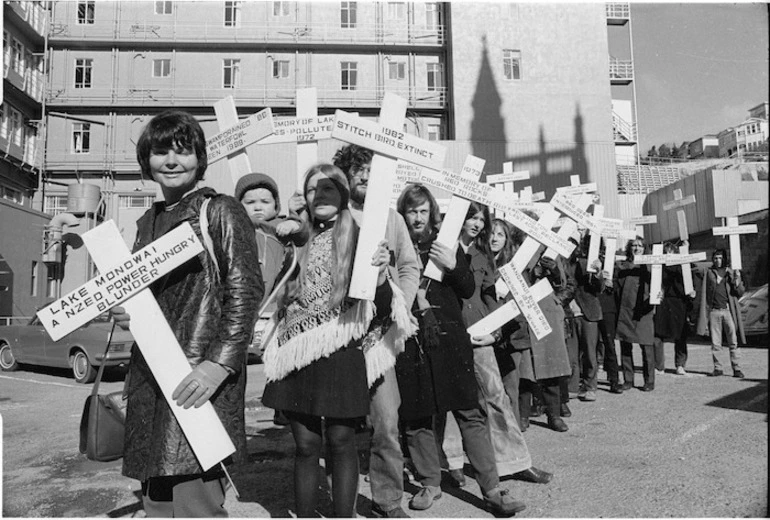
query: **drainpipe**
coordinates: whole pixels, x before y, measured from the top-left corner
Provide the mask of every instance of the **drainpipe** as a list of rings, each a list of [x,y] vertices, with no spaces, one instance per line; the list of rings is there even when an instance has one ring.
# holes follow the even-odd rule
[[[62,251],[61,244],[63,243],[62,238],[65,228],[73,227],[79,225],[80,219],[73,214],[64,212],[59,214],[52,218],[48,225],[44,229],[44,249],[42,254],[44,262],[60,263],[62,260]]]

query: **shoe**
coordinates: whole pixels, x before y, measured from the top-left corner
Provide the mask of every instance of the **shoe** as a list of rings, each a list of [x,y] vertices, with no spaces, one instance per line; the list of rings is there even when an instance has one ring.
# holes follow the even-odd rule
[[[629,381],[627,381],[623,383],[621,388],[625,391],[629,390],[633,388],[633,383]]]
[[[511,516],[526,509],[526,505],[522,502],[514,500],[509,494],[509,490],[497,487],[484,496],[484,501],[493,511],[495,513],[501,516]]]
[[[596,395],[596,391],[592,391],[590,390],[586,392],[586,394],[583,399],[585,401],[596,401],[597,397]]]
[[[581,400],[582,400],[585,398],[587,391],[586,387],[582,386],[581,386],[577,394],[577,398]]]
[[[553,430],[559,432],[565,432],[569,429],[565,422],[559,417],[548,418],[548,427]]]
[[[539,469],[533,466],[525,470],[513,474],[513,479],[539,484],[546,484],[551,480],[553,476],[552,474]]]
[[[562,403],[560,406],[560,417],[571,417],[572,413],[567,404],[568,403]]]
[[[521,417],[521,421],[520,430],[524,433],[528,428],[530,424],[530,421],[528,417]]]
[[[719,369],[714,369],[713,372],[709,373],[708,376],[713,377],[721,376],[724,375],[724,374],[723,370]]]
[[[442,495],[440,487],[429,486],[425,486],[409,501],[409,508],[417,510],[426,510],[432,506],[434,501],[439,499]]]
[[[274,414],[273,423],[277,426],[286,426],[290,424],[290,422],[283,412],[277,409]]]
[[[745,376],[741,370],[735,370],[733,374],[733,377],[743,379]]]
[[[654,390],[654,384],[650,383],[645,383],[643,387],[640,389],[644,392],[650,392]]]
[[[381,507],[374,502],[372,505],[372,513],[377,516],[383,518],[411,518],[399,505],[395,508],[386,511],[381,509]]]
[[[658,375],[665,375],[665,369],[661,370],[655,369],[655,374]]]
[[[454,487],[461,488],[465,486],[466,482],[464,473],[462,469],[450,469],[448,473],[448,483]]]
[[[684,368],[685,367],[679,366],[676,369],[676,374],[679,375],[687,375],[687,373]]]
[[[622,394],[624,390],[624,386],[619,383],[611,383],[610,388],[610,393],[618,394]]]

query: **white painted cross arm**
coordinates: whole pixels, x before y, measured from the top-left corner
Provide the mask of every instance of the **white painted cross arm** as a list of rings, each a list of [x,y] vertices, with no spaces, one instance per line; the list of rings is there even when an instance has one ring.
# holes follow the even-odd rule
[[[208,164],[210,165],[253,144],[263,140],[274,133],[274,124],[271,109],[267,108],[231,125],[206,141]]]
[[[514,266],[509,263],[501,267],[499,270],[501,276],[510,289],[514,300],[525,317],[532,331],[538,340],[549,334],[552,330],[545,316],[537,303],[538,301],[533,295],[522,274]]]
[[[742,234],[750,234],[757,233],[758,229],[756,224],[739,225],[739,221],[737,217],[730,217],[726,219],[727,221],[727,226],[713,228],[713,234],[720,236],[729,236],[731,266],[733,269],[742,270],[742,262],[739,236]]]
[[[571,175],[570,178],[571,185],[569,186],[558,187],[556,192],[571,196],[579,195],[587,193],[596,192],[597,190],[597,185],[595,182],[582,184],[581,185],[579,175]]]
[[[512,320],[522,313],[514,300],[510,300],[491,313],[481,320],[480,320],[467,329],[468,334],[472,337],[490,334]],[[547,279],[544,278],[539,280],[529,288],[530,293],[535,300],[539,302],[548,295],[552,293],[552,288]]]
[[[58,340],[115,306],[135,295],[158,279],[202,252],[203,248],[189,224],[185,223],[139,251],[118,261],[115,257],[110,258],[111,264],[100,270],[100,274],[83,285],[45,307],[37,312],[39,319],[53,341]],[[98,226],[115,227],[114,221],[110,220]]]
[[[706,260],[706,252],[698,252],[700,253],[678,254],[662,254],[639,255],[634,257],[634,263],[638,265],[649,265],[656,264],[673,266],[671,265],[682,265]]]
[[[423,168],[418,182],[452,192],[455,195],[478,202],[496,210],[502,211],[505,215],[505,219],[519,228],[539,242],[549,247],[553,247],[559,254],[568,257],[574,249],[574,245],[523,213],[519,208],[531,207],[532,203],[524,203],[517,201],[512,201],[509,195],[501,190],[483,183],[471,181],[456,173],[446,170],[438,171]]]
[[[508,173],[494,174],[487,174],[485,183],[493,185],[499,184],[512,183],[523,180],[526,180],[530,178],[530,172],[526,169],[521,171],[512,171]]]
[[[565,192],[561,192],[557,191],[549,203],[577,222],[579,226],[586,228],[593,232],[601,234],[602,228],[599,222],[584,209],[579,208],[574,198]]]

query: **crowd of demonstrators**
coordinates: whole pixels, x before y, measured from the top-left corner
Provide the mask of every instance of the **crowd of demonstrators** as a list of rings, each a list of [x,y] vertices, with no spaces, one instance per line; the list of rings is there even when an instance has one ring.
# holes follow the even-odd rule
[[[496,515],[511,516],[527,507],[499,483],[502,476],[545,485],[553,475],[535,468],[523,435],[534,407],[543,406],[551,430],[565,432],[571,382],[579,381],[578,398],[595,402],[600,349],[613,394],[633,387],[632,342],[643,347],[645,392],[654,389],[655,367],[663,367],[662,342],[674,341],[677,373],[685,374],[687,326],[686,315],[696,294],[685,294],[678,270],[664,269],[662,296],[666,316],[652,317],[649,268],[632,263],[645,247],[641,237],[628,242],[626,259],[618,263],[614,278],[601,270],[601,260],[587,265],[585,241],[570,259],[542,255],[543,246],[521,273],[530,286],[545,278],[554,290],[537,303],[552,331],[538,340],[522,315],[489,334],[471,337],[466,330],[513,298],[499,271],[512,260],[525,234],[505,220],[491,220],[487,207],[471,202],[457,243],[448,246],[436,240],[442,219],[432,192],[420,184],[407,186],[388,215],[385,239],[379,242],[370,261],[378,272],[373,302],[348,297],[373,152],[351,144],[337,151],[332,164],[320,163],[307,170],[301,190],[289,199],[289,216],[281,218],[277,183],[264,173],[250,173],[238,180],[233,198],[199,186],[207,167],[205,137],[197,121],[186,112],[169,111],[152,118],[137,142],[137,158],[144,175],[158,183],[165,198],[139,219],[135,251],[186,221],[207,245],[206,251],[151,286],[192,368],[176,387],[168,403],[140,350],[134,347],[124,392],[128,400],[123,474],[141,481],[143,505],[148,516],[223,517],[226,488],[225,464],[203,471],[171,409],[212,404],[237,450],[225,463],[245,460],[245,417],[246,356],[263,296],[272,300],[272,315],[262,338],[266,383],[261,402],[285,416],[294,440],[294,511],[299,518],[317,515],[320,457],[325,457],[335,517],[355,516],[360,466],[355,434],[367,425],[371,432],[369,475],[372,492],[372,512],[383,517],[408,517],[402,506],[405,457],[411,460],[421,487],[408,503],[412,509],[426,510],[441,496],[442,464],[448,471],[448,484],[466,486],[463,464],[467,456],[486,506]],[[710,324],[715,376],[723,373],[718,357],[723,332],[727,334],[734,377],[741,377],[737,339],[742,330],[735,299],[744,291],[740,272],[727,267],[727,251],[717,250],[702,282],[699,331]],[[287,245],[297,246],[297,267],[279,287]],[[127,329],[131,317],[119,306],[110,311],[116,322]],[[616,336],[621,345],[624,380],[621,387],[615,349]],[[438,280],[423,276],[426,264],[433,263],[443,274]]]

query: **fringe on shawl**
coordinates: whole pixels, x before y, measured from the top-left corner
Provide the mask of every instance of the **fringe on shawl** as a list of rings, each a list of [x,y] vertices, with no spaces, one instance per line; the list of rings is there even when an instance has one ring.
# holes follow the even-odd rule
[[[403,292],[392,280],[388,279],[392,290],[391,309],[391,318],[393,322],[384,335],[369,348],[364,351],[366,363],[368,384],[370,388],[378,378],[395,365],[396,357],[404,350],[406,339],[416,334],[418,327],[418,322],[407,306]]]
[[[359,299],[355,304],[339,317],[298,335],[279,346],[276,331],[278,323],[276,312],[272,317],[262,336],[268,338],[263,357],[267,381],[276,381],[282,379],[291,372],[304,367],[317,360],[330,355],[352,340],[363,337],[367,332],[375,311],[373,302]]]

